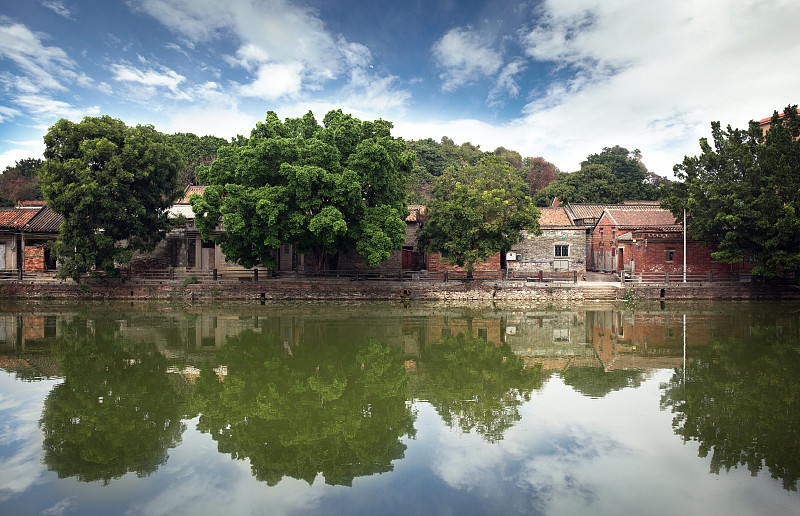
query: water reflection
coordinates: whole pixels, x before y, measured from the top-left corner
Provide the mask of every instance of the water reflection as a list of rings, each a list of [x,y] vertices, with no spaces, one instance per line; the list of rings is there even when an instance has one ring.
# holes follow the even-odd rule
[[[364,345],[325,338],[325,332],[309,332],[309,336],[296,345],[290,345],[273,333],[261,334],[249,330],[228,339],[216,358],[227,365],[227,375],[222,382],[209,366],[204,366],[196,383],[197,406],[201,414],[198,429],[212,435],[221,453],[227,453],[236,459],[249,459],[254,477],[273,486],[286,476],[304,480],[311,484],[320,472],[328,484],[351,485],[355,477],[390,471],[394,460],[403,459],[405,446],[399,438],[413,435],[414,414],[406,401],[408,380],[400,352],[377,339],[371,339]]]
[[[664,388],[661,406],[674,414],[673,425],[675,432],[685,440],[699,442],[699,457],[711,455],[710,470],[715,474],[742,466],[755,476],[764,466],[775,479],[781,479],[784,489],[795,491],[800,474],[800,390],[797,385],[800,368],[800,315],[774,313],[757,313],[745,319],[747,327],[738,326],[732,329],[739,334],[714,338],[695,359],[676,371]]]
[[[59,375],[64,380],[47,395],[39,423],[44,436],[42,462],[59,476],[107,483],[125,474],[150,475],[169,460],[170,449],[181,444],[187,418],[197,417],[199,431],[213,439],[220,454],[248,461],[254,478],[270,487],[289,477],[313,484],[321,474],[326,484],[351,486],[356,478],[393,471],[402,462],[417,431],[417,409],[423,399],[447,427],[493,445],[501,444],[536,406],[536,395],[553,377],[584,398],[611,398],[611,393],[640,387],[658,370],[675,371],[663,387],[660,408],[674,412],[673,430],[682,440],[699,442],[701,459],[710,456],[712,474],[742,466],[754,473],[765,467],[788,490],[795,490],[800,472],[800,381],[800,323],[798,315],[773,304],[762,310],[705,306],[679,313],[638,306],[636,310],[446,309],[306,305],[286,308],[158,310],[94,307],[90,313],[66,309],[0,313],[0,366],[25,382]],[[557,450],[578,452],[559,443]]]
[[[61,478],[73,476],[84,482],[101,480],[106,483],[129,472],[142,476],[148,475],[166,462],[168,449],[179,445],[185,426],[182,422],[188,397],[187,390],[180,380],[167,374],[167,359],[150,343],[138,343],[116,338],[119,325],[116,321],[104,318],[89,320],[79,317],[59,324],[59,336],[52,341],[52,355],[58,363],[63,382],[55,386],[47,397],[39,424],[44,434],[43,462]]]
[[[532,391],[542,386],[541,365],[525,369],[523,362],[516,356],[508,345],[495,346],[482,339],[461,333],[456,336],[445,337],[439,342],[425,346],[419,355],[421,395],[433,405],[444,422],[451,427],[456,425],[464,432],[475,431],[489,442],[495,442],[501,440],[505,431],[520,419],[519,406],[530,399]]]

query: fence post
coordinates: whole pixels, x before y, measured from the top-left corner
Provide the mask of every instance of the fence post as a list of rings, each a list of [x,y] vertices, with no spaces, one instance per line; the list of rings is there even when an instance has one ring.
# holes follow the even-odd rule
[[[447,282],[448,280],[448,272],[446,269],[444,272],[444,282]]]
[[[253,279],[254,282],[258,282],[258,269],[256,268],[253,269],[254,274]]]
[[[573,271],[574,277],[574,281],[573,279],[574,284],[577,284],[577,271]]]
[[[175,277],[175,269],[174,267],[170,267],[170,281],[174,281]]]
[[[669,282],[669,272],[667,271],[665,271],[665,283],[668,284]]]
[[[21,265],[18,269],[18,280],[20,280],[20,282],[23,278],[23,269]]]
[[[714,271],[710,270],[708,272],[708,279],[709,283],[713,282],[713,272]]]
[[[543,273],[540,269],[538,272],[538,281],[542,283]]]
[[[217,270],[215,267],[212,271],[212,277],[213,281],[217,282]]]

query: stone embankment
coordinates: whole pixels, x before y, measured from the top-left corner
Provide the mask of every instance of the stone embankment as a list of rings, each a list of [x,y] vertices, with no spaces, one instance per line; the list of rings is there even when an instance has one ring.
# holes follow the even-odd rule
[[[640,300],[747,299],[800,299],[800,289],[791,286],[757,285],[746,283],[720,283],[622,284],[615,282],[542,283],[513,281],[460,281],[440,282],[372,280],[368,281],[353,281],[329,279],[307,280],[270,280],[233,283],[211,282],[187,284],[177,281],[123,281],[76,284],[70,281],[3,281],[0,285],[0,298],[15,299],[122,299],[183,301],[270,300],[335,300],[358,301],[370,300],[475,301],[496,301],[507,300],[536,302],[621,301],[626,298]]]

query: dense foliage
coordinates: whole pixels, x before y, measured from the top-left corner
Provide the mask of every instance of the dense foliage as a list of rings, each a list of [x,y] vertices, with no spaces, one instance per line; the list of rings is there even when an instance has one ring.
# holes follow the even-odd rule
[[[521,419],[519,408],[525,401],[529,401],[532,391],[541,388],[543,379],[541,368],[525,368],[522,360],[506,345],[498,347],[484,340],[460,333],[456,336],[444,337],[441,342],[426,345],[420,354],[422,396],[434,406],[442,419],[450,427],[456,426],[464,432],[474,431],[490,442],[497,442],[503,439],[505,431]]]
[[[751,121],[748,130],[728,128],[724,131],[718,122],[711,123],[713,147],[705,137],[700,140],[701,155],[687,158],[675,167],[676,176],[683,182],[673,184],[664,203],[678,217],[686,208],[688,230],[713,248],[712,256],[718,260],[733,264],[749,258],[754,264],[753,275],[772,277],[783,271],[800,272],[800,140],[800,117],[795,106],[787,106],[784,116],[774,112],[769,130],[765,134],[757,122]]]
[[[482,262],[498,252],[505,252],[521,239],[521,232],[541,233],[538,222],[539,211],[533,206],[527,186],[517,171],[502,158],[497,156],[484,157],[477,165],[450,170],[438,179],[433,191],[434,199],[428,204],[427,220],[418,232],[419,244],[430,252],[438,252],[451,263],[472,271],[476,263]]]
[[[150,126],[127,127],[121,120],[103,117],[86,117],[78,124],[61,118],[45,135],[45,163],[40,179],[44,195],[51,209],[65,217],[53,250],[61,263],[59,274],[63,277],[71,276],[77,280],[81,273],[92,270],[114,272],[117,264],[129,262],[134,250],[150,252],[168,231],[167,210],[179,194],[177,176],[180,159],[178,152],[167,143],[165,136]]]
[[[306,337],[300,345],[290,347],[279,336],[248,331],[228,339],[216,358],[227,365],[228,376],[221,382],[208,365],[203,368],[196,385],[196,404],[201,413],[197,429],[212,435],[221,453],[229,453],[235,459],[248,459],[254,478],[274,486],[286,476],[312,483],[321,473],[329,485],[352,485],[353,478],[391,471],[393,461],[403,458],[406,447],[400,439],[405,435],[413,436],[414,415],[406,403],[408,378],[400,351],[373,338],[362,346],[348,341],[346,346],[332,344],[331,340],[338,342],[329,331],[327,338],[322,337],[322,326],[317,336],[309,323]]]
[[[0,176],[0,206],[14,206],[18,201],[25,200],[38,200],[42,199],[42,194],[38,176],[43,164],[42,159],[27,158],[15,162],[15,165],[7,167]]]
[[[153,473],[168,460],[168,450],[180,444],[185,426],[183,422],[189,399],[188,393],[167,373],[168,361],[152,343],[136,344],[118,336],[119,322],[106,318],[88,320],[84,316],[59,326],[60,335],[53,344],[53,351],[64,379],[48,394],[39,424],[44,434],[42,461],[61,478],[74,477],[83,482],[101,481],[106,483],[133,471],[140,477]]]
[[[334,265],[338,253],[354,250],[363,256],[366,264],[372,266],[388,259],[392,250],[400,248],[405,236],[405,220],[404,187],[414,159],[404,152],[404,142],[389,135],[393,124],[383,120],[363,122],[338,110],[327,113],[320,127],[310,111],[304,117],[281,122],[274,112],[269,112],[265,122],[259,122],[248,139],[241,137],[219,151],[217,160],[208,168],[200,168],[200,178],[209,185],[202,197],[195,195],[191,201],[198,227],[204,238],[208,239],[220,220],[224,220],[225,234],[219,238],[226,258],[247,267],[263,264],[274,267],[274,253],[282,243],[294,243],[302,253],[311,253],[317,271]]]
[[[800,368],[800,321],[795,314],[780,319],[771,313],[752,323],[747,337],[726,337],[712,341],[708,353],[687,364],[685,370],[678,369],[664,388],[661,407],[672,411],[674,432],[686,441],[697,441],[699,457],[710,457],[710,471],[715,474],[743,466],[754,476],[765,467],[773,478],[781,480],[784,489],[796,492],[800,474],[800,392],[797,379]]]
[[[627,200],[655,200],[659,198],[666,179],[649,172],[641,161],[641,155],[638,150],[631,151],[618,146],[604,148],[602,152],[588,156],[587,160],[581,164],[581,169],[573,173],[559,173],[557,178],[535,193],[534,201],[537,206],[549,206],[555,197],[564,202],[581,203],[617,203]]]
[[[179,152],[183,159],[183,163],[179,175],[179,182],[182,189],[188,185],[199,184],[199,178],[197,175],[197,167],[201,165],[209,166],[216,158],[218,148],[228,145],[227,140],[213,136],[204,136],[200,137],[191,133],[177,133],[166,136],[167,142]]]

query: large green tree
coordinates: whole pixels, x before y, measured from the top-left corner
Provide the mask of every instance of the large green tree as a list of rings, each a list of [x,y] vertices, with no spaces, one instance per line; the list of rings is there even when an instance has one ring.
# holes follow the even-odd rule
[[[625,199],[623,186],[617,177],[603,165],[594,164],[584,166],[580,171],[572,173],[561,173],[558,178],[536,193],[533,198],[534,202],[537,206],[549,206],[555,197],[564,202],[579,203],[618,203]]]
[[[527,194],[528,188],[518,172],[503,157],[489,155],[473,166],[450,170],[438,179],[434,189],[434,198],[428,207],[427,219],[418,233],[420,244],[429,251],[438,252],[451,263],[472,271],[476,263],[486,260],[497,252],[505,252],[521,239],[521,230],[539,234],[538,211]]]
[[[785,116],[774,112],[770,128],[765,134],[757,122],[751,121],[747,130],[733,129],[729,126],[724,131],[718,122],[712,122],[712,144],[705,138],[700,139],[701,155],[686,158],[673,169],[680,182],[674,182],[664,203],[678,218],[686,208],[688,230],[713,248],[712,257],[731,264],[750,258],[754,262],[753,274],[766,277],[776,276],[780,271],[800,272],[800,140],[800,120],[796,104],[785,109]]]
[[[612,147],[605,147],[600,153],[589,155],[586,162],[582,163],[582,168],[591,165],[604,165],[620,182],[622,198],[626,200],[655,200],[658,195],[658,191],[651,183],[648,177],[648,171],[641,160],[641,154],[638,149],[631,151],[618,145]]]
[[[406,209],[404,201],[406,180],[413,164],[413,157],[405,153],[405,142],[390,135],[392,124],[383,120],[361,121],[339,110],[327,113],[321,127],[310,112],[303,117],[282,122],[274,112],[269,112],[265,121],[257,124],[249,138],[239,137],[230,146],[219,149],[217,160],[208,168],[200,169],[200,179],[209,184],[202,197],[196,196],[191,200],[198,228],[205,239],[222,219],[226,231],[219,239],[227,259],[249,268],[259,264],[274,266],[274,253],[282,243],[295,243],[301,252],[312,254],[317,271],[333,266],[338,253],[355,250],[363,256],[367,265],[372,266],[388,259],[392,250],[400,248],[404,239]]]
[[[134,250],[148,252],[163,238],[168,229],[167,210],[179,194],[177,179],[180,156],[166,141],[165,136],[149,125],[130,127],[118,119],[103,117],[86,117],[78,124],[62,118],[52,126],[44,137],[46,148],[44,155],[46,160],[40,179],[44,195],[50,207],[65,217],[53,250],[61,263],[59,275],[79,279],[80,274],[90,270],[114,272],[117,264],[128,262]]]

